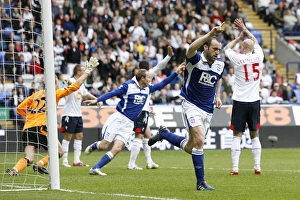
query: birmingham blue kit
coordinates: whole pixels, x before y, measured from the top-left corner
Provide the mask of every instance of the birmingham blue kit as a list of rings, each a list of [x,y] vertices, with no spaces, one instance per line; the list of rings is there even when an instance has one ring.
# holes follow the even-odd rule
[[[213,113],[214,105],[214,100],[218,81],[222,76],[225,65],[221,58],[218,58],[211,66],[207,61],[203,55],[203,54],[196,53],[192,58],[186,59],[186,65],[184,73],[184,86],[182,87],[180,95],[189,102],[190,102],[199,108],[209,113]]]
[[[116,96],[120,98],[121,99],[116,108],[118,112],[122,113],[124,115],[130,119],[130,120],[135,121],[142,110],[150,93],[163,88],[164,87],[169,83],[176,77],[177,77],[177,73],[174,73],[168,77],[161,82],[153,85],[150,85],[144,89],[140,88],[138,82],[135,80],[129,80],[122,84],[121,86],[114,90],[110,92],[103,95],[97,99],[98,102],[102,101],[102,102],[114,96]]]

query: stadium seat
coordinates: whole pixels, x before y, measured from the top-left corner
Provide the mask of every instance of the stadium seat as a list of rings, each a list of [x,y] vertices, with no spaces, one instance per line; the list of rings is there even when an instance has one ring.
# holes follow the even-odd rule
[[[1,91],[0,92],[0,105],[4,104],[5,100],[5,92]]]
[[[36,74],[34,77],[34,82],[38,83],[42,82],[41,81],[44,76],[43,74]]]
[[[297,99],[297,103],[300,104],[300,89],[297,89],[293,91],[295,92]]]
[[[26,83],[30,83],[34,81],[34,76],[31,74],[24,74],[23,73],[22,78],[25,84]]]
[[[92,85],[93,88],[97,89],[101,87],[102,85],[103,87],[103,83],[100,81],[98,82],[94,82]]]
[[[260,31],[258,30],[251,30],[251,32],[255,37],[257,40],[260,46],[261,45],[263,44],[262,38],[262,35]]]
[[[14,87],[15,89],[15,84],[13,83],[5,83],[4,87],[4,91],[7,92],[11,92]]]
[[[289,83],[293,90],[296,90],[297,88],[295,83]]]

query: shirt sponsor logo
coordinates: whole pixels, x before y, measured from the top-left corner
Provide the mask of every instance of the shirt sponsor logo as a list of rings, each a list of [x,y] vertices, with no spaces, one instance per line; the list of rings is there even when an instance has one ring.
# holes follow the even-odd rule
[[[215,75],[211,75],[208,73],[204,72],[203,71],[199,80],[199,83],[204,84],[209,86],[214,87],[215,82],[216,84],[217,78]]]
[[[134,99],[133,103],[136,104],[143,104],[145,101],[146,97],[145,96],[135,95],[134,94]]]

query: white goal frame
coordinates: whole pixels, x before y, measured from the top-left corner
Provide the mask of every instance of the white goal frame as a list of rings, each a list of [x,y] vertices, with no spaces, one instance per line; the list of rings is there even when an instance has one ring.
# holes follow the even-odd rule
[[[60,188],[59,168],[58,147],[57,119],[55,87],[55,83],[54,64],[53,41],[52,32],[53,34],[52,25],[52,20],[51,1],[47,0],[41,0],[42,10],[42,21],[44,44],[44,61],[46,93],[47,101],[46,100],[47,112],[47,121],[48,137],[49,169],[49,173],[50,189],[56,190]]]

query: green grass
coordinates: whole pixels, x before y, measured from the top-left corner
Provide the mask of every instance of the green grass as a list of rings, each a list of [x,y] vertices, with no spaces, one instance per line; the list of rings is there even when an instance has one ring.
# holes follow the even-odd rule
[[[247,199],[251,200],[258,199],[270,200],[279,199],[299,199],[300,161],[299,157],[300,153],[300,149],[263,149],[262,154],[262,175],[254,175],[253,166],[253,159],[251,150],[247,149],[242,150],[240,161],[240,168],[238,176],[230,176],[231,162],[230,150],[205,150],[205,169],[206,181],[217,189],[214,191],[196,191],[196,182],[191,157],[183,151],[153,151],[152,154],[154,161],[159,164],[161,168],[154,170],[145,170],[145,158],[142,151],[137,162],[138,165],[144,167],[143,171],[135,171],[127,170],[127,165],[129,157],[129,151],[122,152],[110,163],[101,170],[109,175],[105,176],[92,176],[88,174],[89,168],[80,167],[64,168],[60,168],[60,185],[62,190],[29,191],[23,192],[0,192],[0,199],[66,199],[95,199],[99,200],[146,199],[180,199],[184,200],[205,199],[227,200],[242,199]],[[95,152],[88,156],[82,154],[82,159],[91,166],[98,162],[104,152]],[[24,180],[25,174],[22,172],[20,176],[13,178],[3,173],[5,170],[3,165],[0,165],[0,178],[11,181]],[[68,156],[71,163],[74,154]],[[48,177],[43,175],[44,179],[38,178],[44,181]],[[33,174],[30,166],[28,173]],[[0,153],[0,161],[2,162],[3,157]],[[28,181],[34,178],[29,177]]]

